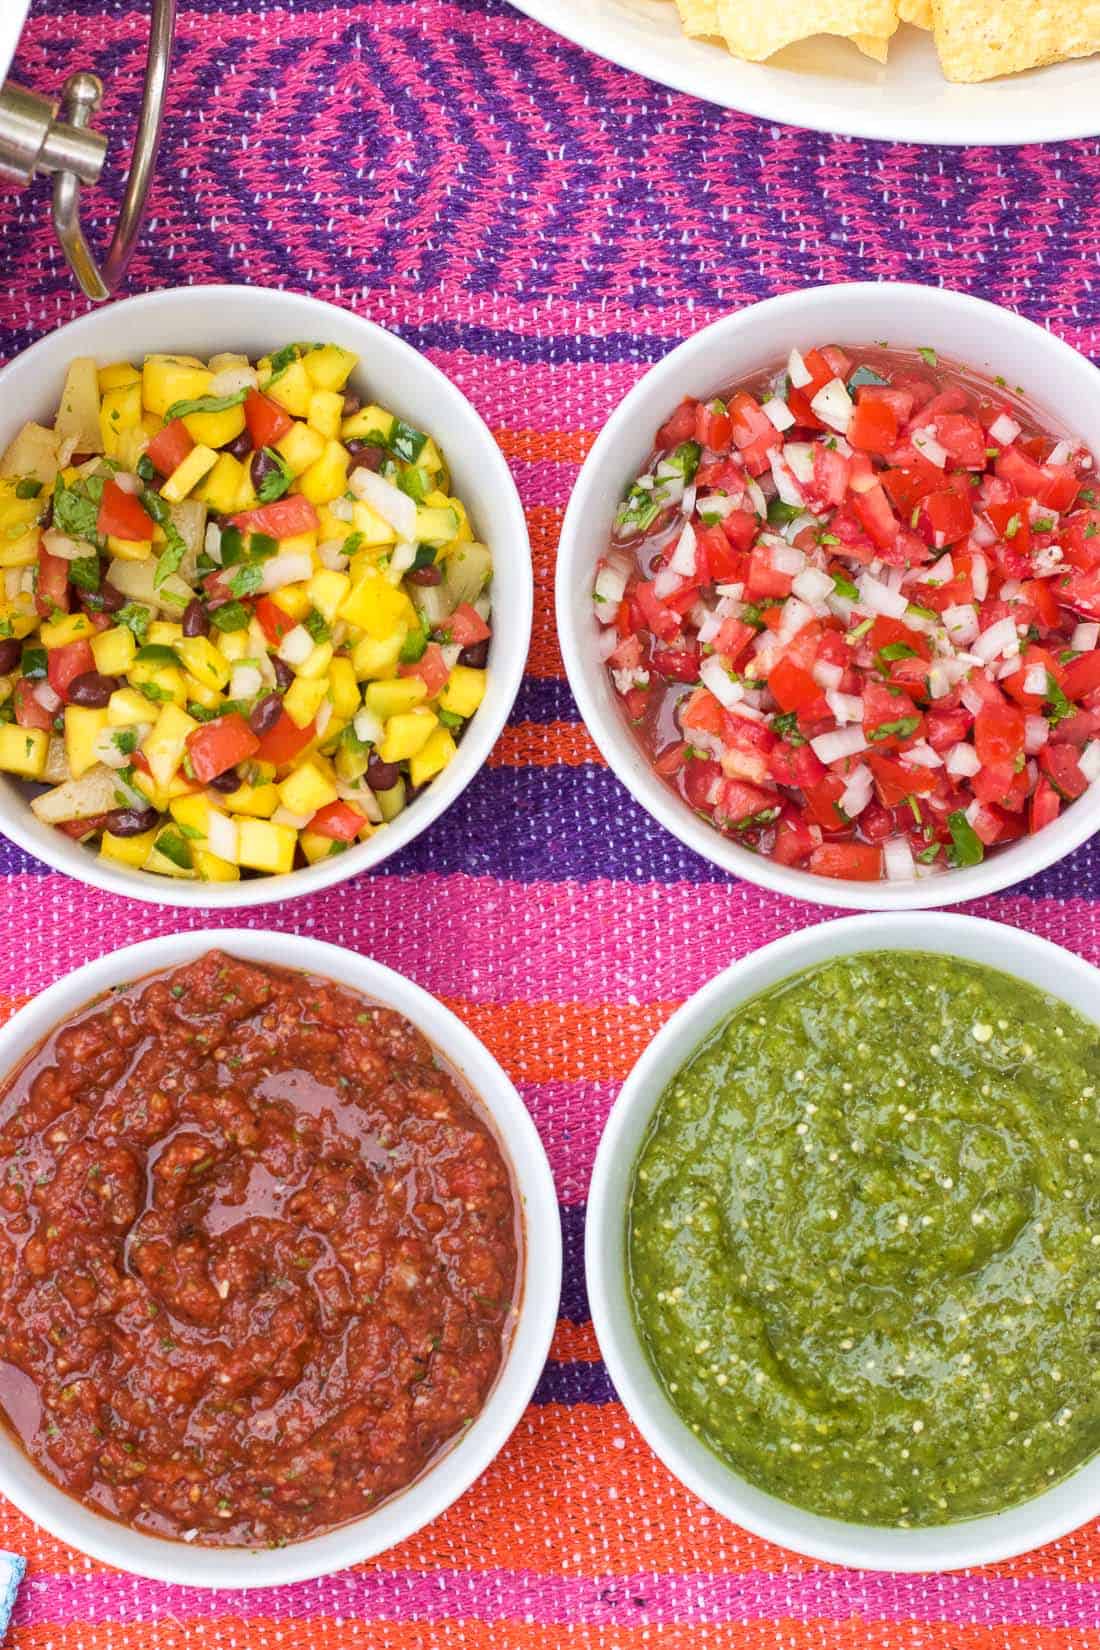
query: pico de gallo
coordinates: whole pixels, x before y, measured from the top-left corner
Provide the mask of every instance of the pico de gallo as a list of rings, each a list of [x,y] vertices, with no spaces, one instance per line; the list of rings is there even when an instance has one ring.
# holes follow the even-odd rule
[[[141,365],[73,360],[53,425],[26,424],[0,459],[0,769],[39,787],[29,804],[38,818],[122,865],[175,878],[222,881],[289,871],[339,853],[385,826],[449,765],[485,691],[490,634],[491,551],[477,540],[433,437],[347,388],[359,357],[335,344],[291,344],[252,364],[245,355],[148,355]]]
[[[823,347],[792,351],[785,365],[710,401],[684,401],[657,433],[653,456],[622,501],[593,585],[601,651],[621,704],[656,772],[721,833],[782,864],[835,878],[902,881],[981,862],[986,853],[1049,824],[1100,776],[1100,511],[1093,457],[1079,442],[1044,430],[1016,385],[979,379],[925,351]]]

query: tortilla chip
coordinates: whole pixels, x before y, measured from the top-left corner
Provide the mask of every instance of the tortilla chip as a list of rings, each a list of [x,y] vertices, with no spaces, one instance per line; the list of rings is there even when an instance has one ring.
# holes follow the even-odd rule
[[[853,42],[862,53],[880,63],[887,62],[889,40],[860,34],[852,37]]]
[[[935,42],[946,78],[956,82],[977,82],[1100,51],[1100,0],[966,0],[933,0]]]
[[[675,0],[685,34],[694,38],[719,37],[720,33],[718,17],[718,0]]]
[[[899,0],[899,14],[901,22],[908,22],[922,29],[931,30],[933,25],[932,0]]]
[[[860,48],[866,50],[868,40],[885,45],[898,25],[897,0],[786,0],[781,4],[761,4],[759,0],[716,0],[721,33],[733,54],[751,61],[763,61],[789,44],[820,34],[833,34],[865,42]],[[878,45],[868,55],[877,55]]]

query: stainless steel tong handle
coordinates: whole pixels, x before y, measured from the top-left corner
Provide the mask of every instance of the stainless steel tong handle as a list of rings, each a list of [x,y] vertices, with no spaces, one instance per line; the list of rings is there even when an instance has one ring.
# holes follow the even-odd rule
[[[63,166],[54,172],[52,216],[57,238],[84,293],[94,301],[103,301],[118,289],[138,239],[160,141],[176,15],[176,0],[153,0],[146,75],[138,126],[125,193],[107,254],[101,266],[89,247],[80,222],[81,186],[89,179],[85,173]],[[63,87],[62,108],[68,127],[84,132],[102,99],[102,84],[93,74],[82,72],[72,75]]]

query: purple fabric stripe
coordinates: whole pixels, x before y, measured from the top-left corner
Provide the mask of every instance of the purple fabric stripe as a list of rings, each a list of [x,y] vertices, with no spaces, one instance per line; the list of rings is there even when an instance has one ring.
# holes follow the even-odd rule
[[[853,1571],[609,1576],[597,1578],[542,1575],[529,1571],[379,1570],[345,1571],[294,1587],[234,1593],[167,1585],[153,1588],[139,1578],[113,1573],[34,1578],[23,1588],[14,1619],[19,1628],[72,1623],[184,1621],[236,1616],[288,1621],[354,1615],[385,1621],[518,1620],[548,1625],[569,1622],[623,1627],[672,1623],[697,1624],[764,1620],[942,1622],[990,1627],[1036,1625],[1049,1629],[1090,1629],[1100,1614],[1100,1585],[974,1574],[925,1576],[879,1575]]]

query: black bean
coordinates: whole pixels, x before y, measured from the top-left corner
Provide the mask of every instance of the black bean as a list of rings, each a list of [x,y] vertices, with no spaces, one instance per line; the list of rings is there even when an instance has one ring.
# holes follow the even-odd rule
[[[384,450],[378,446],[359,440],[351,440],[346,444],[351,456],[351,463],[349,467],[349,473],[358,468],[363,468],[377,472],[382,465],[385,455]]]
[[[209,787],[221,793],[230,794],[239,788],[241,783],[240,775],[235,767],[224,772],[208,782]]]
[[[467,667],[481,669],[487,665],[489,654],[489,639],[485,639],[464,648],[459,657],[459,663]]]
[[[113,810],[105,816],[105,828],[111,834],[118,837],[126,837],[138,835],[152,828],[157,822],[159,815],[154,807],[143,809],[134,808]]]
[[[277,688],[280,693],[285,693],[294,680],[294,674],[290,667],[280,658],[276,655],[272,655],[271,660]]]
[[[127,598],[115,587],[108,582],[103,581],[97,594],[99,609],[107,613],[114,613],[120,611],[126,604]]]
[[[249,725],[253,733],[258,737],[263,737],[277,722],[282,712],[282,698],[277,692],[271,692],[257,702],[249,717]]]
[[[270,456],[264,448],[253,453],[250,465],[250,476],[253,487],[259,492],[266,478],[273,474],[281,474],[281,467],[278,461]]]
[[[369,760],[366,772],[367,782],[371,789],[377,792],[384,792],[392,789],[400,777],[400,769],[397,764],[385,762],[373,754]]]
[[[81,674],[72,679],[67,688],[67,699],[73,704],[88,708],[102,708],[106,706],[111,696],[120,687],[119,678],[92,670]]]
[[[239,461],[243,461],[253,450],[253,441],[247,427],[229,444],[225,450]]]
[[[205,610],[198,598],[193,598],[188,604],[183,614],[182,623],[183,635],[187,638],[194,638],[206,635],[209,630],[209,621]]]
[[[418,586],[438,586],[442,581],[442,573],[439,567],[433,563],[424,566],[411,569],[406,575],[408,582]]]
[[[0,639],[0,675],[6,675],[16,669],[20,662],[22,651],[22,642],[15,638]]]
[[[361,410],[362,404],[360,397],[351,392],[344,392],[342,415],[346,419]]]

